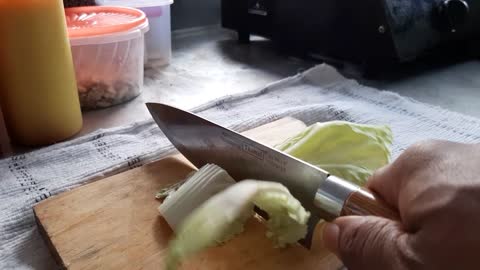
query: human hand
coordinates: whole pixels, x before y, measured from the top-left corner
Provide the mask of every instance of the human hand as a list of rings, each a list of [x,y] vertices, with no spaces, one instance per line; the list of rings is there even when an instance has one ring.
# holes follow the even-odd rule
[[[324,231],[325,246],[340,258],[349,270],[390,270],[422,269],[449,270],[458,269],[462,270],[479,269],[480,231],[480,145],[464,144],[442,141],[428,141],[419,143],[409,148],[393,163],[379,170],[370,179],[366,186],[400,213],[400,222],[372,216],[362,217],[358,216],[342,217],[327,225]]]

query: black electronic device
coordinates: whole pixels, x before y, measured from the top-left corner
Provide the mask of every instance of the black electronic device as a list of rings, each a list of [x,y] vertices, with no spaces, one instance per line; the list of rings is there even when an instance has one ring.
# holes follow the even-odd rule
[[[237,30],[240,40],[248,41],[251,34],[262,36],[272,40],[281,46],[295,52],[319,56],[321,58],[382,67],[396,63],[409,62],[439,47],[461,45],[476,39],[480,36],[480,1],[468,0],[320,0],[222,0],[222,27]],[[459,53],[463,52],[460,48]]]

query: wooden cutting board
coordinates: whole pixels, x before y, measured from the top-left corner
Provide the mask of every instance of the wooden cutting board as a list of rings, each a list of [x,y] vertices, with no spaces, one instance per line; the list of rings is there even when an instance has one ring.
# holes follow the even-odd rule
[[[154,198],[156,192],[167,185],[182,179],[195,168],[181,156],[173,156],[81,187],[46,200],[34,207],[35,216],[40,230],[59,264],[66,269],[113,269],[117,270],[152,269],[164,269],[163,262],[169,240],[173,235],[172,231],[157,211],[160,202]],[[181,268],[187,270],[209,270],[262,269],[266,270],[297,269],[309,270],[338,269],[341,265],[337,259],[322,247],[320,224],[317,229],[312,250],[307,250],[300,246],[295,246],[284,249],[275,249],[265,235],[265,225],[253,218],[247,223],[245,232],[223,246],[211,248],[185,261]],[[287,118],[244,133],[245,135],[267,144],[274,145],[302,130],[305,126],[301,121]]]

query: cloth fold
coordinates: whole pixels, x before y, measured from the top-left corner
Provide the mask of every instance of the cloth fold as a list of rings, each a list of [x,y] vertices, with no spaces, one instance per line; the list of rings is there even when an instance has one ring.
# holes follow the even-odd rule
[[[480,120],[475,118],[452,112],[391,93],[363,86],[352,80],[344,78],[332,66],[320,65],[305,72],[268,85],[264,88],[243,94],[221,98],[195,108],[186,108],[208,119],[240,132],[288,116],[304,121],[307,125],[322,121],[343,120],[367,124],[389,124],[394,134],[393,154],[394,158],[410,145],[420,140],[429,139],[441,139],[467,143],[480,142]],[[99,130],[86,136],[29,153],[0,160],[0,269],[56,269],[54,262],[36,227],[32,209],[35,204],[49,197],[98,179],[152,162],[175,152],[175,150],[151,119],[128,126],[105,130]]]

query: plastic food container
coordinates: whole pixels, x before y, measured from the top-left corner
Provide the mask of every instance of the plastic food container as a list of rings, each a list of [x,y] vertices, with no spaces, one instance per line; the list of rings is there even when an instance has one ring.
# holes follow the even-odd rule
[[[98,0],[95,2],[99,5],[118,6],[124,6],[136,8],[144,11],[149,21],[150,30],[146,35],[146,54],[148,60],[155,60],[155,65],[166,65],[170,63],[171,59],[171,22],[170,7],[174,0]]]
[[[140,10],[126,7],[91,6],[65,9],[68,29],[81,105],[83,109],[92,109],[110,107],[131,100],[139,95],[143,87],[145,48],[145,33],[150,29],[145,13]]]

